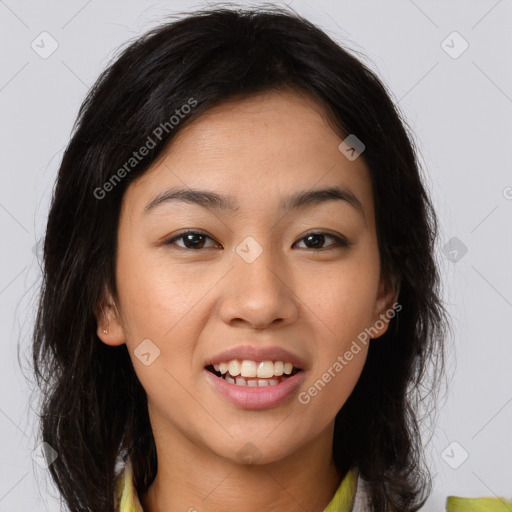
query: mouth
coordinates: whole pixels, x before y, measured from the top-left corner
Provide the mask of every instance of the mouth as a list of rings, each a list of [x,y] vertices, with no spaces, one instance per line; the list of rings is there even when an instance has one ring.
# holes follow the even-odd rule
[[[237,359],[216,364],[208,365],[204,368],[218,378],[236,386],[245,387],[255,387],[276,386],[286,381],[303,370],[289,362],[277,361],[261,361],[241,360]]]
[[[302,369],[281,361],[269,361],[232,360],[228,362],[215,363],[206,365],[203,370],[207,382],[218,395],[239,409],[256,410],[263,410],[283,406],[290,401],[305,381],[306,372]]]

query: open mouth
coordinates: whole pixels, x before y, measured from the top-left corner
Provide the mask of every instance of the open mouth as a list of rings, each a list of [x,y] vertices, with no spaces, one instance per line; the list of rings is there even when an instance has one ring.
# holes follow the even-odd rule
[[[256,376],[258,375],[252,376],[255,372],[248,372],[240,371],[240,368],[235,366],[235,370],[231,366],[229,369],[222,365],[209,365],[204,368],[212,373],[217,377],[237,386],[259,387],[268,386],[275,386],[285,381],[302,370],[295,367],[283,369],[278,368],[274,373],[281,373],[281,375],[274,375],[262,377]],[[249,373],[250,376],[245,376],[241,373]],[[267,376],[269,372],[262,371]],[[236,376],[232,374],[236,372]]]

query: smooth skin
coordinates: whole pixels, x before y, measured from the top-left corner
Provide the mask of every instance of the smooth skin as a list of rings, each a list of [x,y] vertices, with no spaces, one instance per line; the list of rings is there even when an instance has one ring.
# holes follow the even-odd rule
[[[351,393],[363,369],[369,347],[361,343],[361,350],[307,405],[298,401],[298,393],[309,389],[366,328],[371,328],[396,301],[398,292],[381,275],[370,173],[362,157],[350,161],[337,149],[342,140],[327,122],[321,106],[308,96],[294,90],[280,90],[222,104],[201,115],[179,133],[163,156],[143,175],[129,186],[124,196],[119,226],[116,277],[119,297],[114,307],[107,292],[102,315],[98,315],[98,337],[110,346],[126,343],[137,375],[148,396],[148,408],[158,455],[158,473],[148,492],[139,498],[146,512],[195,510],[202,512],[225,510],[253,512],[322,510],[332,498],[341,480],[332,458],[332,440],[335,417]],[[205,360],[225,350],[242,344],[285,347],[306,360],[305,381],[298,391],[281,406],[255,411],[235,407],[219,395],[205,378]],[[171,187],[206,190],[230,196],[240,205],[236,212],[214,210],[182,201],[166,201],[145,212],[146,205]],[[362,211],[343,200],[330,200],[288,211],[279,208],[282,199],[296,192],[330,187],[348,188],[362,204]],[[260,257],[248,264],[234,249],[249,235],[263,248]],[[160,355],[146,367],[133,352],[147,338],[160,349]],[[259,451],[252,464],[241,459],[240,454],[249,441]],[[204,232],[191,238],[192,244],[181,238],[165,243],[188,230]],[[349,241],[349,247],[338,245],[333,235]],[[373,338],[381,336],[389,326],[387,321]],[[322,236],[305,238],[312,231]]]

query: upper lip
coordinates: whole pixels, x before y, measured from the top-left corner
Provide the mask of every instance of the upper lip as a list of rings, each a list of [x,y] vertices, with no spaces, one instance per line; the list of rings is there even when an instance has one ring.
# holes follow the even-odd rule
[[[306,366],[305,360],[299,356],[290,352],[283,348],[275,346],[271,347],[256,347],[248,345],[243,345],[223,351],[206,361],[205,367],[211,365],[218,364],[222,362],[227,362],[236,359],[240,360],[265,361],[279,361],[292,363],[295,368],[304,370]]]

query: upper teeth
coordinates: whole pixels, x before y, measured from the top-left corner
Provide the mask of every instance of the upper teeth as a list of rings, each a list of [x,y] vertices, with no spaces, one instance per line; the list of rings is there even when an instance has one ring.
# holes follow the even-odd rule
[[[277,362],[269,361],[258,362],[250,360],[241,360],[235,359],[233,360],[213,365],[215,370],[223,374],[229,371],[229,374],[234,377],[240,375],[243,377],[248,377],[269,378],[275,376],[280,376],[284,374],[289,375],[293,369],[293,364],[289,362],[275,361]]]

